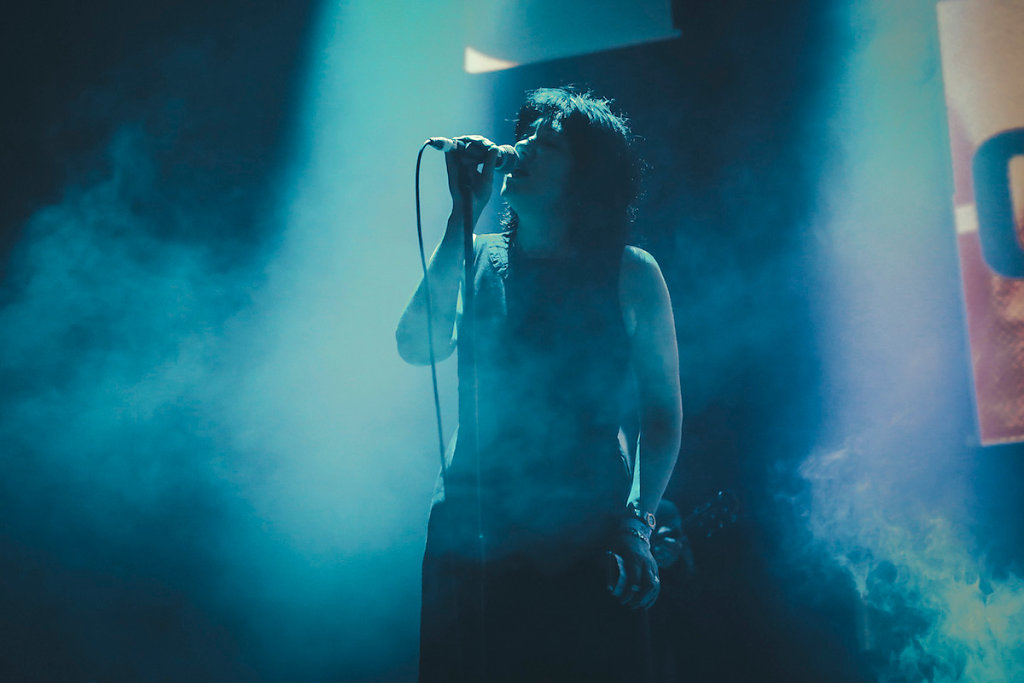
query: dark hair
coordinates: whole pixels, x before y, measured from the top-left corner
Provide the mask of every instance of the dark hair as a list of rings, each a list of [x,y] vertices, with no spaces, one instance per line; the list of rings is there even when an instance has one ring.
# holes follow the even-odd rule
[[[632,148],[632,137],[626,117],[612,113],[609,101],[568,86],[557,88],[542,88],[529,92],[515,123],[516,140],[522,139],[537,119],[547,119],[560,125],[570,150],[573,164],[569,188],[569,199],[577,209],[573,213],[567,236],[577,251],[585,255],[618,260],[626,243],[629,224],[633,217],[633,205],[640,192],[641,163]],[[503,222],[505,227],[514,233],[517,223],[515,212],[509,207]]]

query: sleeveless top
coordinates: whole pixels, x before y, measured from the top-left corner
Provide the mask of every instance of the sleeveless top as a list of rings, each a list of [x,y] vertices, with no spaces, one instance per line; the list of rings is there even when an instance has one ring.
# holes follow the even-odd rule
[[[580,259],[527,257],[510,245],[510,232],[476,236],[473,272],[478,398],[478,434],[480,469],[480,519],[491,557],[539,552],[549,545],[585,547],[602,544],[610,524],[621,515],[631,484],[630,466],[619,436],[630,345],[622,320],[618,291],[619,262],[604,270]],[[468,445],[459,443],[457,434],[448,450],[450,462],[446,477],[439,478],[432,510],[431,531],[437,533],[439,508],[446,508],[448,550],[458,552],[477,536],[476,466]],[[469,418],[466,406],[460,406],[460,423]]]

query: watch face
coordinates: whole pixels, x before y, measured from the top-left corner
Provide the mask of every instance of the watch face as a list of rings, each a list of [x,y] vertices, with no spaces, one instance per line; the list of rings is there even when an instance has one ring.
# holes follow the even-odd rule
[[[642,512],[635,504],[631,503],[628,507],[629,512],[638,519],[645,523],[649,527],[653,530],[655,529],[657,525],[655,515],[650,512]]]

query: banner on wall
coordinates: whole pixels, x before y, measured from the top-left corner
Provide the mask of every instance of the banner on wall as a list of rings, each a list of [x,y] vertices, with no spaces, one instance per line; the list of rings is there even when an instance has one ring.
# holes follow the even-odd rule
[[[980,440],[985,445],[1024,441],[1024,76],[1024,3],[1017,0],[942,0],[937,4],[941,52],[954,176],[954,203],[959,256],[966,311]]]

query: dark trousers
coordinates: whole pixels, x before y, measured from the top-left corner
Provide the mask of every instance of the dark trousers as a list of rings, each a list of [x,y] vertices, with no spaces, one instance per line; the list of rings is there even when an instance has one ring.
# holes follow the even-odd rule
[[[650,680],[651,660],[646,613],[623,608],[608,594],[603,551],[582,552],[556,567],[540,566],[536,558],[513,556],[486,562],[482,570],[478,560],[450,554],[434,555],[429,543],[423,566],[423,596],[421,626],[420,683],[576,682],[641,683]]]

